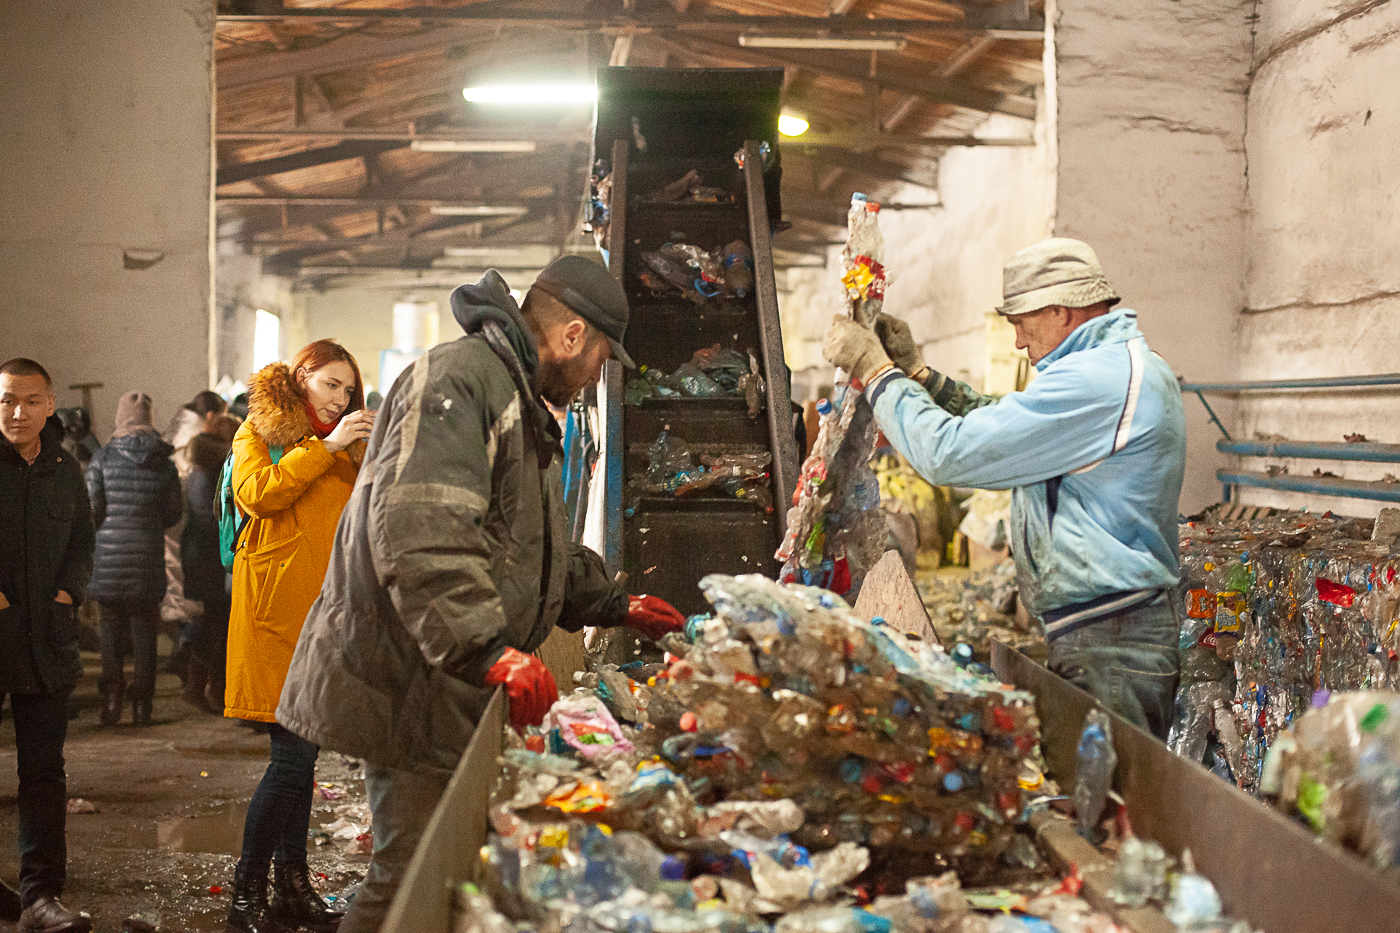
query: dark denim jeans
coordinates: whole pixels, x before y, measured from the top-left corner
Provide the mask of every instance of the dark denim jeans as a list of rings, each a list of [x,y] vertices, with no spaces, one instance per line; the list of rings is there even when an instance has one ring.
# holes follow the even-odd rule
[[[269,870],[274,854],[279,865],[286,867],[305,865],[307,860],[307,841],[314,793],[315,767],[320,747],[273,723],[270,727],[271,752],[269,765],[251,800],[245,823],[239,869],[255,875],[265,875]]]
[[[1121,614],[1105,617],[1049,642],[1048,668],[1094,696],[1106,707],[1165,741],[1172,721],[1174,699],[1179,676],[1179,626],[1170,597],[1160,597],[1148,605]]]
[[[224,691],[226,676],[228,630],[230,621],[231,599],[228,593],[224,592],[203,601],[203,610],[191,625],[189,637],[192,656],[203,664],[207,670],[211,687],[218,696],[220,705],[224,702]]]
[[[149,700],[154,696],[156,677],[157,635],[160,618],[159,602],[136,600],[101,600],[100,605],[100,639],[102,659],[102,671],[99,688],[104,695],[122,692],[126,686],[123,672],[126,636],[129,631],[134,657],[134,675],[131,694],[134,699]]]
[[[9,694],[16,735],[18,786],[18,847],[20,859],[20,888],[22,905],[27,906],[42,897],[59,897],[66,881],[66,777],[63,751],[68,725],[68,693]]]

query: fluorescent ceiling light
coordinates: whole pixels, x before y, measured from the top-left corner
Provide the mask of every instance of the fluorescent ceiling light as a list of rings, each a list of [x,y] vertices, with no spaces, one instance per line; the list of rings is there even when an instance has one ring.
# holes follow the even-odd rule
[[[597,98],[597,87],[591,84],[569,83],[549,84],[489,85],[464,88],[463,95],[468,102],[485,104],[508,105],[563,105],[579,103],[593,103]]]
[[[807,120],[799,116],[784,113],[779,116],[778,123],[779,134],[790,137],[798,137],[807,132],[809,125]]]
[[[901,51],[905,48],[907,40],[901,36],[848,37],[813,35],[789,35],[741,34],[738,41],[741,46],[759,48],[826,49],[843,50],[892,51]]]
[[[411,151],[427,152],[535,152],[537,143],[531,141],[453,140],[431,140],[412,140]]]
[[[521,216],[528,212],[529,208],[522,206],[457,205],[435,204],[430,207],[430,213],[443,216],[478,216],[482,217],[503,216]]]

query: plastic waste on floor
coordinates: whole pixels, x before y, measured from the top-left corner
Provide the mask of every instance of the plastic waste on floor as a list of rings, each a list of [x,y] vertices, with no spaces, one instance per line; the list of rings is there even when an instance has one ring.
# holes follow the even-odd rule
[[[1188,849],[1183,855],[1183,870],[1172,875],[1170,881],[1170,895],[1164,911],[1166,917],[1180,928],[1187,931],[1203,928],[1222,919],[1222,904],[1214,885],[1205,877],[1196,873]]]
[[[1317,692],[1400,688],[1400,582],[1396,581],[1400,560],[1387,541],[1371,541],[1374,522],[1325,514],[1282,512],[1268,517],[1229,521],[1202,519],[1181,525],[1182,581],[1176,596],[1181,619],[1182,674],[1169,743],[1174,750],[1199,761],[1206,754],[1209,736],[1224,751],[1206,764],[1231,773],[1242,788],[1257,793],[1268,748],[1286,728],[1311,707]]]
[[[876,433],[872,411],[862,392],[850,383],[849,375],[838,370],[832,400],[819,404],[819,430],[810,454],[803,464],[787,520],[787,533],[776,555],[783,563],[780,580],[824,587],[854,602],[867,571],[880,559],[885,549],[885,521],[878,508],[881,490],[870,463]],[[848,241],[843,253],[845,301],[849,315],[864,326],[872,326],[882,306],[887,276],[883,266],[883,243],[878,224],[879,205],[855,193],[848,214]]]

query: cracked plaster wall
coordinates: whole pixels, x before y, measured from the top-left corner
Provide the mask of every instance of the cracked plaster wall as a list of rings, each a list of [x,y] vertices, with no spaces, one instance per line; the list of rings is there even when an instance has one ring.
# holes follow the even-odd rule
[[[1249,218],[1246,310],[1240,321],[1242,379],[1308,378],[1397,372],[1394,349],[1400,345],[1400,218],[1395,155],[1400,149],[1400,100],[1394,90],[1400,72],[1400,5],[1381,2],[1323,2],[1319,0],[1266,0],[1261,4],[1254,77],[1249,103]],[[1396,392],[1352,391],[1247,396],[1240,408],[1239,435],[1278,434],[1301,440],[1341,442],[1345,433],[1363,433],[1373,440],[1397,443]],[[1382,506],[1376,502],[1250,489],[1240,493],[1244,501],[1370,516]],[[1399,471],[1396,464],[1244,459],[1245,469],[1262,470],[1268,464],[1286,464],[1294,476],[1322,469],[1352,479],[1372,480]]]
[[[1150,345],[1189,381],[1234,379],[1238,368],[1237,321],[1244,302],[1245,223],[1245,122],[1251,50],[1250,23],[1253,0],[1182,0],[1178,2],[1124,3],[1119,0],[1059,0],[1056,33],[1059,168],[1055,234],[1085,240],[1094,247],[1125,307],[1135,308]],[[1180,508],[1188,514],[1221,499],[1214,472],[1229,461],[1213,448],[1218,433],[1195,398],[1187,398],[1188,460]],[[1227,421],[1234,416],[1228,399],[1211,400]]]
[[[81,403],[82,395],[66,386],[80,382],[103,382],[94,393],[93,429],[101,440],[111,434],[117,398],[136,389],[152,395],[159,428],[197,391],[210,385],[211,244],[210,193],[214,2],[184,0],[6,0],[0,30],[0,199],[5,223],[0,224],[0,359],[23,354],[39,360],[53,375],[60,407]],[[124,250],[145,261],[162,256],[146,268],[127,268]]]

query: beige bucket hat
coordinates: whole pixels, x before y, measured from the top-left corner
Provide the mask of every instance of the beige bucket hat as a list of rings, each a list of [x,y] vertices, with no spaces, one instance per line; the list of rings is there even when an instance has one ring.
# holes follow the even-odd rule
[[[1094,250],[1084,242],[1068,238],[1050,238],[1014,253],[1004,264],[1003,305],[996,309],[999,314],[1011,316],[1032,312],[1055,305],[1073,308],[1086,307],[1106,300],[1112,305],[1121,300],[1108,283]]]

